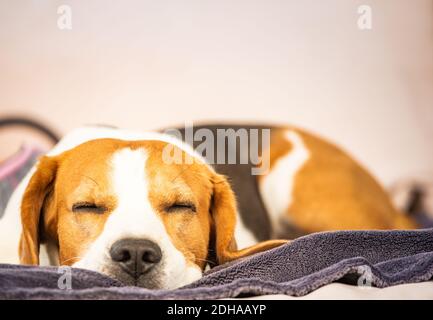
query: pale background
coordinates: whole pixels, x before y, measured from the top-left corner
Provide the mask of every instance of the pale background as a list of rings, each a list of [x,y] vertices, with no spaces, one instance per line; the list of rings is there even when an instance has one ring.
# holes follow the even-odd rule
[[[0,115],[13,114],[31,115],[46,122],[62,133],[81,124],[104,123],[128,128],[151,129],[177,125],[185,120],[264,121],[302,126],[333,140],[348,150],[386,184],[406,175],[427,175],[433,173],[433,0],[378,0],[374,1],[330,0],[267,1],[263,0],[225,1],[146,1],[68,0],[60,1],[38,0],[0,0]],[[361,32],[357,27],[357,7],[362,4],[371,5],[373,12],[373,30]],[[59,30],[57,26],[57,7],[63,3],[72,7],[72,31]],[[2,157],[16,149],[23,136],[0,134],[1,152]]]

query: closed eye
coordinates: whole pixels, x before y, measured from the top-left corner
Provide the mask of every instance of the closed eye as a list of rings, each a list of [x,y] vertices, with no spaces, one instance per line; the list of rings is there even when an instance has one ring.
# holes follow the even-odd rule
[[[186,211],[189,211],[196,212],[196,208],[194,204],[190,203],[176,203],[166,207],[165,210],[166,212],[171,213]]]
[[[73,204],[72,209],[73,212],[81,213],[79,212],[86,213],[95,213],[100,214],[104,213],[107,209],[107,208],[103,206],[99,206],[93,203],[87,202],[80,202]]]

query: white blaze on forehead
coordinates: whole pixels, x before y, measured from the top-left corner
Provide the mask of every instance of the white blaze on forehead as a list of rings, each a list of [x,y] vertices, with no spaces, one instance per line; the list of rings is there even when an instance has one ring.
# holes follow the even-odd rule
[[[111,177],[113,192],[117,199],[117,206],[106,222],[105,230],[115,234],[116,238],[123,237],[137,237],[149,239],[155,242],[168,241],[168,235],[162,221],[157,215],[151,205],[148,198],[148,179],[146,171],[147,152],[143,149],[132,150],[129,148],[119,150],[114,154],[110,162],[112,170]]]

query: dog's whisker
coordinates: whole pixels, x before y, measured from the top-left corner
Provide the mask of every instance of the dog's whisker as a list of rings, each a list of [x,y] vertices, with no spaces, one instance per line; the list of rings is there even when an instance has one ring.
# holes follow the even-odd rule
[[[75,259],[78,261],[79,260],[83,258],[80,256],[74,256],[76,257],[72,257],[67,259],[61,262],[64,264],[64,263],[72,260]]]

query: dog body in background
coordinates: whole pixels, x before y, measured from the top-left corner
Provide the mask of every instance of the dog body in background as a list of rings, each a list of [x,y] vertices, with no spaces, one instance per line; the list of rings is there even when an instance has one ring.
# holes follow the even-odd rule
[[[370,175],[348,155],[336,147],[306,132],[293,128],[271,128],[270,143],[261,149],[271,156],[262,158],[262,164],[270,167],[266,175],[251,176],[251,164],[239,165],[217,164],[212,167],[190,146],[175,138],[160,133],[139,133],[100,127],[87,127],[75,130],[64,137],[56,147],[38,162],[13,194],[0,225],[0,231],[9,241],[2,243],[0,262],[38,264],[44,260],[50,264],[70,265],[102,272],[127,284],[151,288],[171,289],[187,284],[199,278],[208,262],[221,264],[281,245],[285,240],[273,240],[279,237],[288,239],[301,234],[329,230],[356,229],[389,229],[414,228],[415,224],[393,207],[386,193]],[[192,163],[168,164],[162,160],[167,147],[179,152],[185,158],[194,159]],[[224,176],[229,176],[234,192]],[[206,126],[215,131],[217,126]]]
[[[239,238],[248,240],[261,241],[273,238],[294,238],[311,233],[332,230],[391,229],[411,229],[416,227],[414,221],[394,207],[387,192],[356,160],[340,148],[325,140],[301,129],[290,127],[277,127],[258,125],[206,125],[202,126],[194,126],[192,134],[200,133],[201,129],[210,130],[216,138],[218,130],[248,130],[265,130],[270,128],[270,144],[258,146],[263,153],[268,153],[269,157],[262,158],[269,163],[260,165],[270,168],[265,175],[251,175],[251,168],[256,165],[250,161],[246,164],[214,164],[215,171],[230,178],[231,185],[237,197],[239,212],[248,231],[244,234],[239,234]],[[238,138],[238,143],[229,150],[230,146],[226,145],[225,153],[251,153],[249,142]],[[197,148],[202,141],[193,141],[193,147]],[[185,129],[181,129],[182,139],[188,141],[185,137]],[[218,152],[216,142],[214,153]]]

